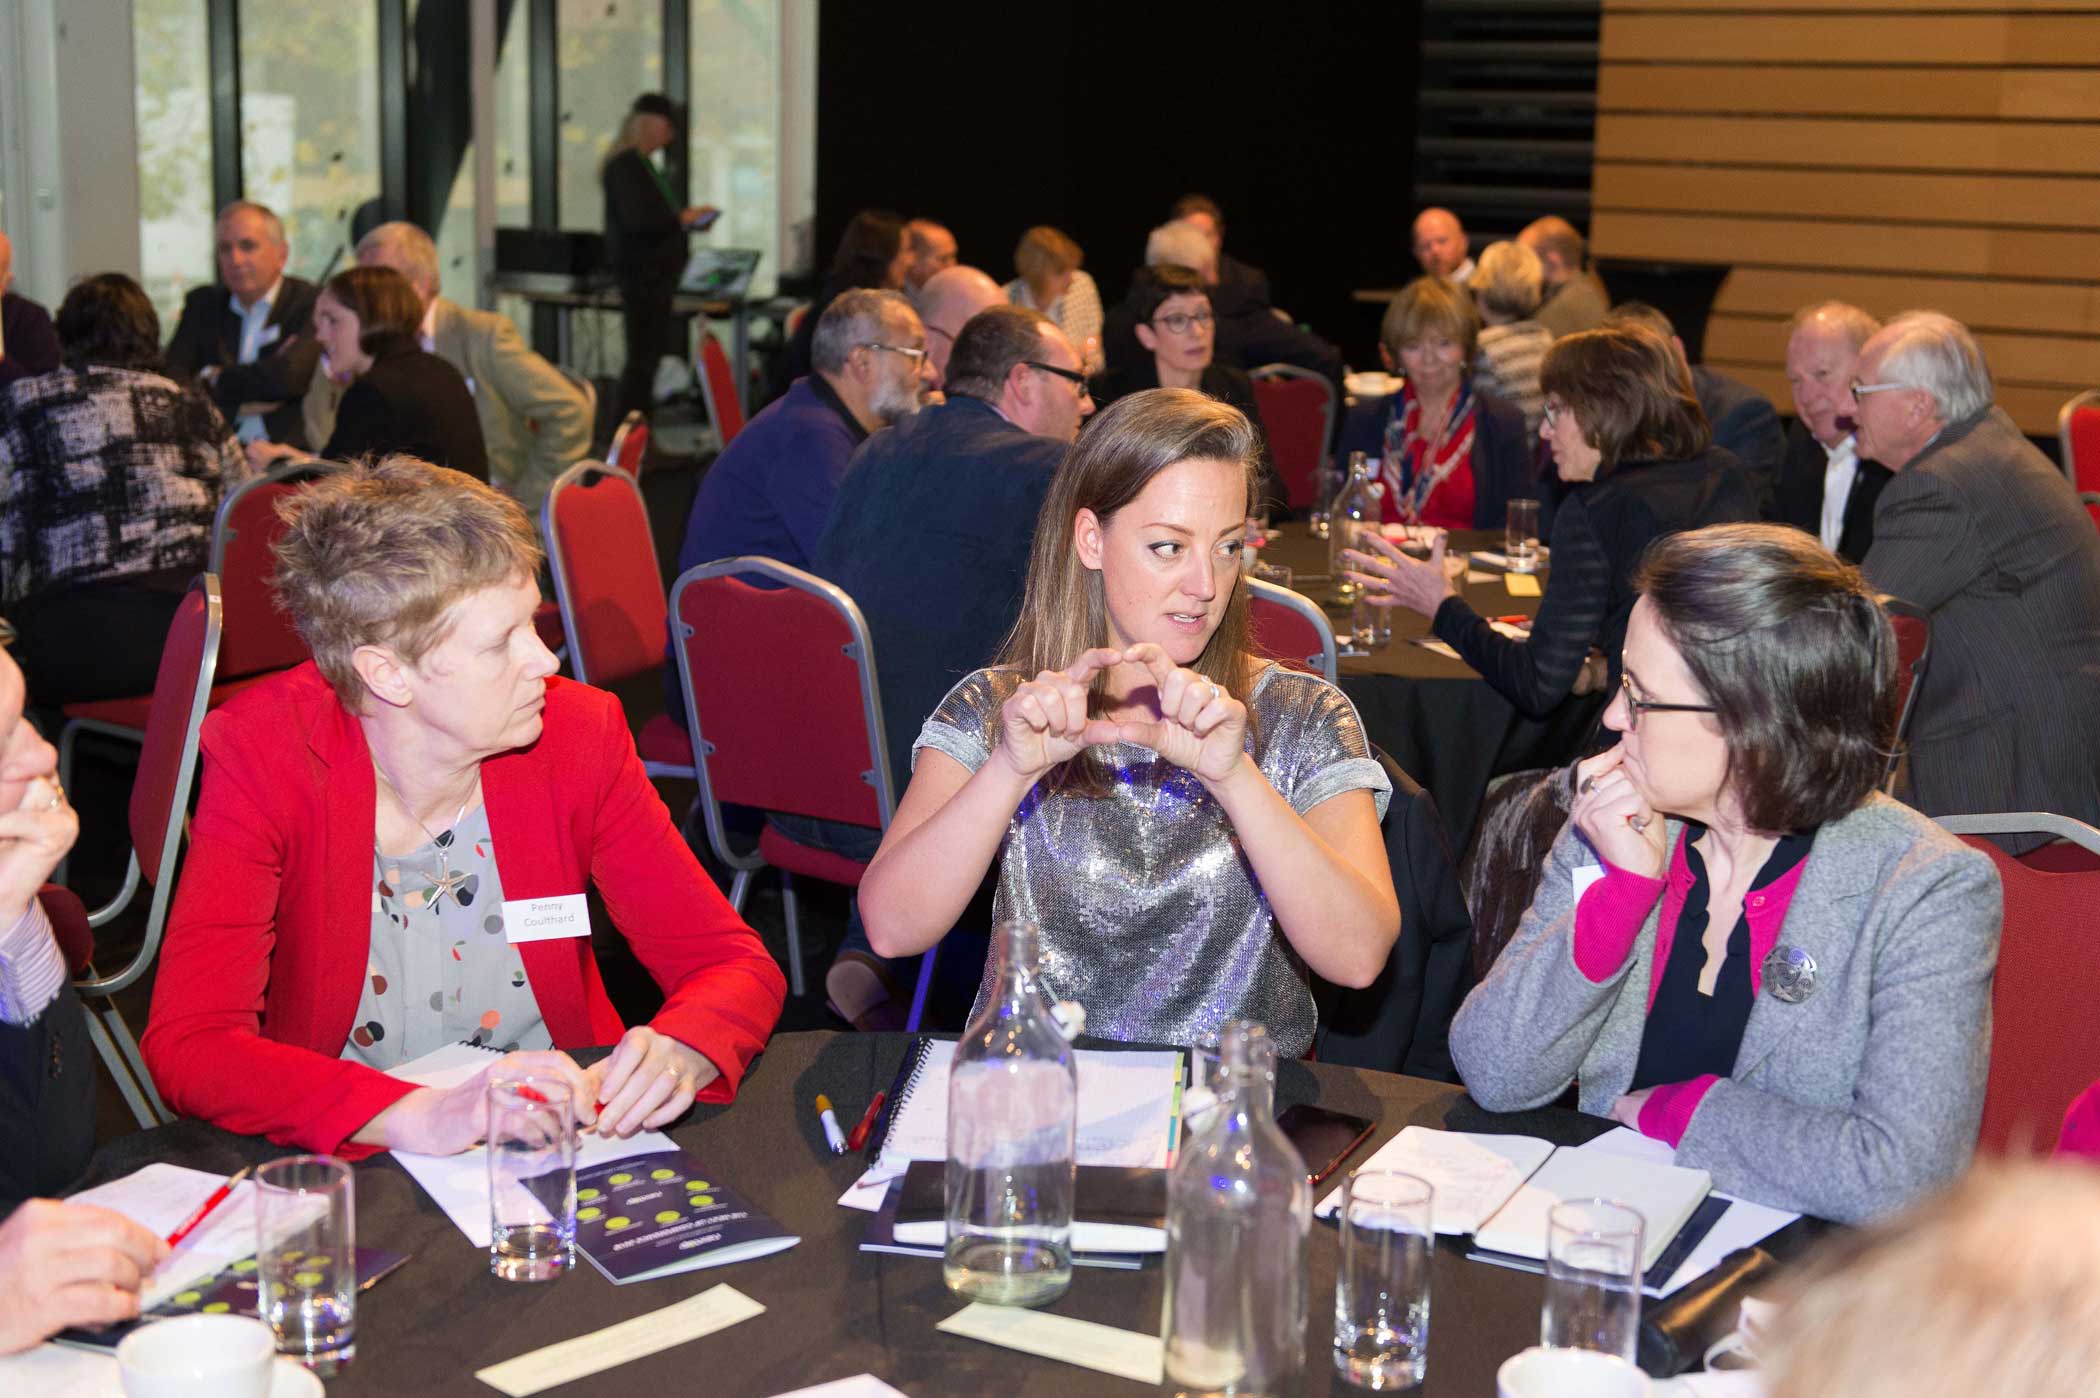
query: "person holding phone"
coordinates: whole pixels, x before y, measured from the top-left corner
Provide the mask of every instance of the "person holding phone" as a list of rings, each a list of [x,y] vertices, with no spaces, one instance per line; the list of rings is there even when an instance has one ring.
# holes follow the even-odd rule
[[[621,380],[618,414],[650,409],[656,365],[672,348],[672,300],[688,256],[687,231],[707,229],[720,214],[709,206],[679,207],[670,182],[653,156],[670,146],[677,131],[677,107],[662,93],[645,93],[636,99],[601,167],[608,251],[624,307],[626,361]]]

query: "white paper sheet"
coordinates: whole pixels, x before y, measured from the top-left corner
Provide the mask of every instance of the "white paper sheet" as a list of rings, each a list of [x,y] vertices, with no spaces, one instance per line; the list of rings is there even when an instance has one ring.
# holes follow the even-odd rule
[[[972,1303],[935,1328],[1040,1357],[1091,1368],[1155,1386],[1163,1381],[1163,1344],[1160,1336],[1129,1331],[1069,1317],[1014,1307]]]
[[[766,1307],[724,1283],[672,1305],[577,1338],[539,1349],[476,1372],[476,1378],[514,1398],[521,1398],[682,1344],[763,1313]]]
[[[151,1309],[199,1279],[209,1276],[256,1252],[254,1183],[246,1179],[159,1265],[141,1294],[142,1309]],[[225,1182],[227,1176],[156,1162],[118,1180],[71,1196],[69,1203],[98,1206],[126,1216],[162,1238],[170,1234]]]
[[[904,1393],[870,1374],[862,1374],[776,1395],[775,1398],[908,1398]]]
[[[1409,1125],[1363,1163],[1362,1170],[1398,1170],[1427,1180],[1434,1188],[1435,1229],[1438,1233],[1461,1235],[1475,1232],[1554,1151],[1550,1142],[1528,1136],[1475,1134]],[[1339,1207],[1342,1191],[1337,1187],[1320,1201],[1315,1212],[1325,1219]]]
[[[118,1364],[108,1355],[48,1343],[17,1354],[0,1357],[0,1392],[11,1398],[111,1398],[121,1398],[121,1379]]]
[[[1797,1219],[1801,1215],[1714,1191],[1730,1201],[1730,1207],[1664,1285],[1661,1295],[1668,1297],[1713,1269],[1731,1252],[1754,1245]],[[1586,1153],[1611,1155],[1658,1164],[1672,1164],[1675,1152],[1668,1144],[1622,1126],[1574,1149]]]

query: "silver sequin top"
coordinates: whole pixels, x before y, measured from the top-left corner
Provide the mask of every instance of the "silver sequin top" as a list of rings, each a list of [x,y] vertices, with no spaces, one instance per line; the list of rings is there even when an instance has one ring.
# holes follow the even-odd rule
[[[1195,776],[1137,744],[1107,746],[1116,779],[1112,791],[1099,799],[1033,789],[1018,808],[1003,843],[994,919],[1026,919],[1040,926],[1040,971],[1053,999],[1076,998],[1087,1010],[1086,1032],[1114,1039],[1186,1044],[1212,1039],[1228,1018],[1248,1018],[1264,1024],[1282,1055],[1297,1056],[1310,1047],[1318,1020],[1307,972],[1281,932],[1238,849],[1229,821]],[[1250,705],[1260,737],[1257,766],[1300,814],[1345,790],[1370,789],[1382,818],[1392,787],[1369,750],[1357,712],[1343,692],[1319,678],[1272,664],[1258,676]],[[990,757],[1002,704],[1022,680],[1014,670],[979,670],[960,681],[927,721],[913,749],[931,746],[975,772]],[[997,968],[988,966],[978,1002],[987,995]]]

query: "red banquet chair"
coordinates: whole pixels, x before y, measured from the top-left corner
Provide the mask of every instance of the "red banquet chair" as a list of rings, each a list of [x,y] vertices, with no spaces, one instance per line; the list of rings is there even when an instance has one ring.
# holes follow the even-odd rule
[[[586,461],[566,470],[551,486],[542,505],[542,535],[546,541],[572,673],[579,682],[609,688],[662,665],[667,616],[658,562],[644,500],[633,477],[611,466]],[[636,742],[647,773],[657,777],[695,778],[692,746],[673,718],[660,713],[644,723]]]
[[[1250,592],[1250,630],[1254,653],[1322,676],[1332,683],[1337,679],[1337,646],[1331,624],[1321,607],[1303,595],[1270,582],[1249,577],[1247,581]]]
[[[719,446],[725,448],[742,429],[746,420],[735,372],[719,340],[711,331],[703,330],[700,335],[701,387],[709,418],[716,428]]]
[[[633,479],[638,479],[649,440],[650,430],[646,417],[639,409],[629,412],[616,429],[607,452],[606,464],[617,467]]]
[[[128,901],[143,879],[153,891],[141,946],[127,963],[113,971],[101,973],[90,964],[76,977],[75,988],[89,1009],[89,1033],[127,1104],[143,1128],[171,1119],[150,1078],[134,1038],[112,998],[137,982],[152,964],[164,935],[190,794],[197,767],[201,725],[209,706],[222,640],[222,603],[218,578],[205,573],[181,602],[163,650],[127,812],[132,847],[124,890],[115,902],[88,916],[90,927],[99,927]]]
[[[1280,478],[1288,502],[1294,509],[1314,505],[1319,473],[1331,441],[1337,408],[1334,386],[1325,376],[1311,370],[1276,362],[1251,371],[1255,397],[1272,462]]]
[[[804,993],[794,876],[803,875],[854,888],[859,885],[867,865],[838,854],[798,844],[766,825],[755,851],[732,850],[721,817],[724,803],[885,830],[894,811],[894,799],[871,641],[859,607],[839,587],[774,559],[746,556],[699,565],[678,577],[670,597],[678,641],[675,652],[686,697],[688,726],[700,758],[698,778],[708,840],[717,857],[737,870],[729,899],[738,910],[756,872],[769,866],[781,872],[793,992]],[[907,1028],[918,1029],[936,958],[931,949],[923,957]]]
[[[2063,1116],[2072,1101],[2100,1076],[2100,1037],[2092,1032],[2093,1005],[2100,1002],[2100,959],[2092,954],[2091,909],[2100,902],[2100,865],[2074,870],[2043,869],[2009,855],[1985,836],[2047,832],[2100,856],[2100,829],[2060,815],[2032,813],[1939,816],[1938,823],[1990,857],[2003,884],[2004,920],[1994,987],[1990,1062],[1978,1150],[1994,1154],[2046,1154],[2054,1148]]]
[[[1889,618],[1896,642],[1898,716],[1895,745],[1889,759],[1883,784],[1886,791],[1894,792],[1908,730],[1915,708],[1918,689],[1925,675],[1930,656],[1930,624],[1928,614],[1914,605],[1889,595],[1882,595],[1880,599]]]
[[[2072,397],[2060,409],[2058,422],[2061,462],[2066,475],[2096,523],[2100,525],[2100,390],[2087,390]]]

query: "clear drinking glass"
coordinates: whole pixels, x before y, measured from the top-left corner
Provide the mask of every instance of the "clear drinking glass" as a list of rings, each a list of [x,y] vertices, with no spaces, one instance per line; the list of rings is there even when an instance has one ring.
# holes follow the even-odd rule
[[[1315,473],[1313,487],[1313,500],[1308,512],[1308,521],[1311,534],[1316,538],[1325,539],[1329,537],[1332,502],[1347,480],[1346,472],[1326,458]]]
[[[1575,1199],[1556,1204],[1549,1212],[1546,1282],[1541,1315],[1541,1343],[1546,1346],[1600,1351],[1635,1363],[1641,1295],[1643,1216],[1625,1205],[1602,1199]]]
[[[301,1155],[265,1163],[256,1170],[257,1273],[259,1316],[272,1330],[276,1349],[324,1378],[332,1376],[355,1356],[355,1186],[350,1165],[331,1156]]]
[[[504,1280],[533,1282],[557,1279],[573,1266],[576,1231],[575,1161],[577,1148],[571,1087],[565,1080],[547,1075],[492,1075],[487,1084],[487,1164],[491,1221],[490,1273]]]
[[[1398,1171],[1359,1171],[1345,1181],[1339,1216],[1340,1257],[1336,1288],[1333,1358],[1336,1371],[1356,1386],[1376,1390],[1406,1389],[1422,1383],[1426,1374],[1434,1242],[1431,1183]]]
[[[1511,572],[1530,573],[1536,571],[1539,559],[1538,521],[1539,517],[1539,503],[1535,498],[1511,498],[1506,505],[1505,552]]]
[[[999,987],[964,1031],[952,1061],[949,1094],[944,1280],[949,1289],[968,1299],[1008,1305],[1040,1305],[1061,1296],[1071,1283],[1077,1116],[1076,1059],[1037,978],[1037,926],[1016,920],[999,931]]]
[[[1307,1299],[1304,1252],[1310,1221],[1311,1192],[1303,1160],[1273,1120],[1275,1046],[1259,1024],[1236,1019],[1225,1024],[1218,1046],[1222,1102],[1183,1148],[1169,1176],[1163,1329],[1166,1381],[1177,1394],[1203,1398],[1238,1398],[1295,1393],[1303,1376]]]

